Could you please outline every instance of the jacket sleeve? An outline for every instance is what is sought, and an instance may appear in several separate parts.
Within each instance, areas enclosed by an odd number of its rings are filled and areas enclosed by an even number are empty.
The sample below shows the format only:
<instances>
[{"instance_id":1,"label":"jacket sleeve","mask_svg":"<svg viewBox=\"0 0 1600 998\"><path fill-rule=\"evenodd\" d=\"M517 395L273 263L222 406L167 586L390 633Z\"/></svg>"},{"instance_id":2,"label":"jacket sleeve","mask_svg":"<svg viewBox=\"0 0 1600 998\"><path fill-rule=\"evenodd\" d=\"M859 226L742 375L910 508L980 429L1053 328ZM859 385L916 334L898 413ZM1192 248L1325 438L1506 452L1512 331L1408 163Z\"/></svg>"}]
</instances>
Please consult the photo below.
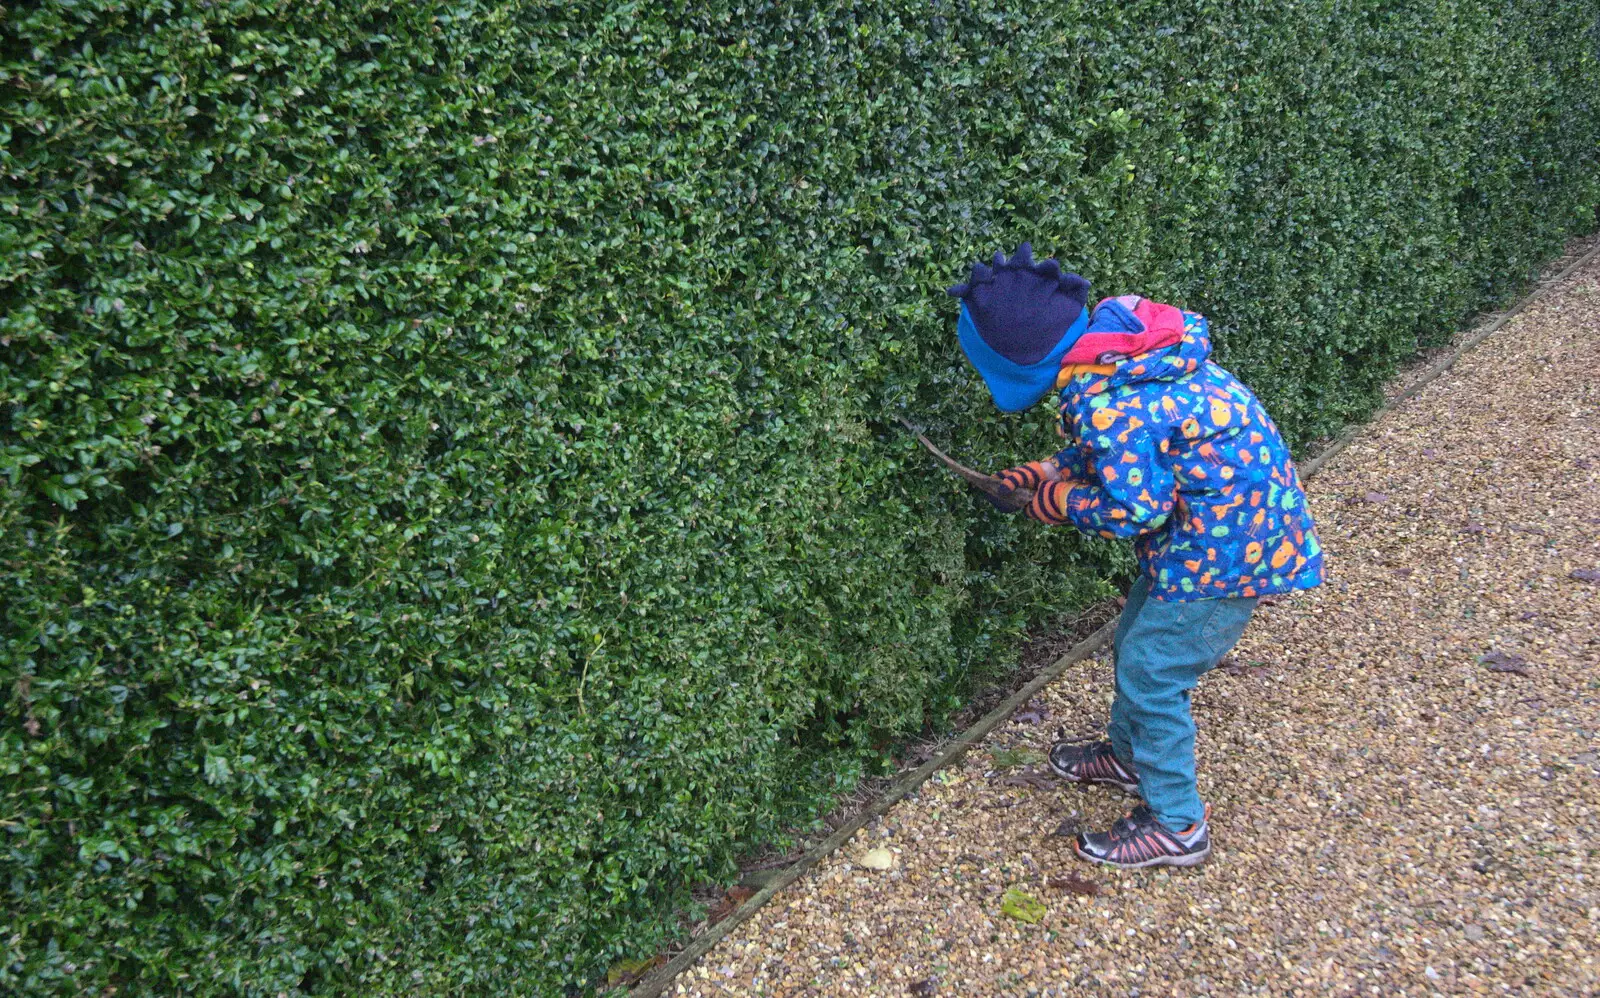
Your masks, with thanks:
<instances>
[{"instance_id":1,"label":"jacket sleeve","mask_svg":"<svg viewBox=\"0 0 1600 998\"><path fill-rule=\"evenodd\" d=\"M1061 514L1077 529L1104 537L1135 537L1163 528L1176 506L1176 482L1168 456L1161 446L1160 432L1166 428L1148 424L1146 415L1134 405L1122 410L1112 405L1094 411L1087 424L1075 419L1085 465L1092 465L1093 474L1085 476L1063 494Z\"/></svg>"}]
</instances>

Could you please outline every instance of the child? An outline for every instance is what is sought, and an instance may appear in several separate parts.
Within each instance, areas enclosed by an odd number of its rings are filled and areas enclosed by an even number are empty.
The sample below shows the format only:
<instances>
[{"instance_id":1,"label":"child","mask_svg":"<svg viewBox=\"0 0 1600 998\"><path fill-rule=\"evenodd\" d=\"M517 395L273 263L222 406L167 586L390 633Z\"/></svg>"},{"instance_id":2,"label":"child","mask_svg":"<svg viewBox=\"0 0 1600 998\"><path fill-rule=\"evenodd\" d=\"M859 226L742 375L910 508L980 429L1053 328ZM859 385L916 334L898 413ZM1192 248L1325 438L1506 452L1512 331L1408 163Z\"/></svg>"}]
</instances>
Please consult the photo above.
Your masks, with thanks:
<instances>
[{"instance_id":1,"label":"child","mask_svg":"<svg viewBox=\"0 0 1600 998\"><path fill-rule=\"evenodd\" d=\"M1208 810L1197 794L1189 692L1237 641L1261 596L1315 587L1322 582L1321 550L1288 449L1254 394L1210 360L1206 319L1135 295L1103 300L1089 313L1087 281L1049 259L1035 265L1026 242L1009 261L997 253L992 268L975 263L970 280L949 290L962 301L958 341L1003 411L1025 411L1055 387L1060 390L1060 432L1069 445L1052 458L1007 470L1000 477L1010 486L1037 490L1026 515L1047 525L1067 524L1098 537L1134 537L1140 572L1127 598L1114 639L1115 689L1106 741L1084 746L1057 742L1048 754L1052 770L1070 782L1108 784L1139 795L1144 803L1103 833L1078 835L1074 847L1081 858L1124 868L1198 865L1210 855Z\"/></svg>"}]
</instances>

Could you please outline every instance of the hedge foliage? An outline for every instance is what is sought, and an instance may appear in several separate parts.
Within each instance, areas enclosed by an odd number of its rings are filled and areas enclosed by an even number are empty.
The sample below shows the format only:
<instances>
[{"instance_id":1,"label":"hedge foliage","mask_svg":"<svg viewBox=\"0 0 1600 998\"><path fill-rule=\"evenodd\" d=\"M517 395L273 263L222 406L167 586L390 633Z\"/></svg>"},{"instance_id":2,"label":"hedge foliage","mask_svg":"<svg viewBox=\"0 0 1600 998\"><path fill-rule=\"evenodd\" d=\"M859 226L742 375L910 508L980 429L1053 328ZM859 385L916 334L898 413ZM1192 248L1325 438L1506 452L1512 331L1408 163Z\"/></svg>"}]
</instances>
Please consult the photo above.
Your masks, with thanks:
<instances>
[{"instance_id":1,"label":"hedge foliage","mask_svg":"<svg viewBox=\"0 0 1600 998\"><path fill-rule=\"evenodd\" d=\"M1105 593L1127 555L995 516L933 469L890 419L903 411L976 463L995 466L1049 451L1048 413L998 418L959 358L946 286L974 256L1029 238L1090 276L1102 293L1143 292L1211 314L1224 354L1301 444L1368 410L1394 366L1515 286L1600 202L1600 33L1592 0L1180 0L1176 2L550 3L483 0L43 0L7 8L0 38L0 472L0 875L0 990L13 994L562 994L659 945L695 882L726 877L740 846L771 840L1008 665L1024 627Z\"/></svg>"}]
</instances>

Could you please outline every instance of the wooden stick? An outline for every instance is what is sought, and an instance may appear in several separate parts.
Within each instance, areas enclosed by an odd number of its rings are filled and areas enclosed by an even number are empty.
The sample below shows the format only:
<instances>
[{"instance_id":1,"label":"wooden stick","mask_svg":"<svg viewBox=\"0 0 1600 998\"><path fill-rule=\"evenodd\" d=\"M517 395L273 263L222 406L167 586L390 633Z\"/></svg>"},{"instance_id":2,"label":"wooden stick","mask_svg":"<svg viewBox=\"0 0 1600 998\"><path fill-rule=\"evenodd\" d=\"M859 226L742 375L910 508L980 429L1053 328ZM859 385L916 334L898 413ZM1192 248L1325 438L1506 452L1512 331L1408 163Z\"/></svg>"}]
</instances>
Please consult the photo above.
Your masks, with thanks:
<instances>
[{"instance_id":1,"label":"wooden stick","mask_svg":"<svg viewBox=\"0 0 1600 998\"><path fill-rule=\"evenodd\" d=\"M954 474L992 498L998 507L1011 511L1022 510L1034 499L1034 490L1026 488L1013 489L997 478L971 469L954 460L936 446L912 424L902 417L897 417L902 425L911 432L930 454Z\"/></svg>"}]
</instances>

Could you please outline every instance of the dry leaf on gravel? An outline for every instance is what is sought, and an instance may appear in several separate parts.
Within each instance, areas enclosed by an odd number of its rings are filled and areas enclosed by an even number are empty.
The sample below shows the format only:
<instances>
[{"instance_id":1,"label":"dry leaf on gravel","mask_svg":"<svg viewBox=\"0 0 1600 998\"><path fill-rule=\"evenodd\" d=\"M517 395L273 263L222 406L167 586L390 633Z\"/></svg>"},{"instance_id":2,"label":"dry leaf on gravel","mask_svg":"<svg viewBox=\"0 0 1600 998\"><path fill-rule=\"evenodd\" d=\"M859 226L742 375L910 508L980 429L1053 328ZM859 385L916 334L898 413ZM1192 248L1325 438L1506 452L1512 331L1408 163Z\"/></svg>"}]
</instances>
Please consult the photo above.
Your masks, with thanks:
<instances>
[{"instance_id":1,"label":"dry leaf on gravel","mask_svg":"<svg viewBox=\"0 0 1600 998\"><path fill-rule=\"evenodd\" d=\"M620 961L607 972L606 983L610 986L630 984L642 977L646 972L666 962L665 953L641 959Z\"/></svg>"},{"instance_id":2,"label":"dry leaf on gravel","mask_svg":"<svg viewBox=\"0 0 1600 998\"><path fill-rule=\"evenodd\" d=\"M1498 651L1494 651L1479 657L1479 663L1485 665L1491 672L1512 673L1524 676L1531 675L1527 670L1527 660L1521 656Z\"/></svg>"},{"instance_id":3,"label":"dry leaf on gravel","mask_svg":"<svg viewBox=\"0 0 1600 998\"><path fill-rule=\"evenodd\" d=\"M862 867L873 870L888 870L894 865L895 859L894 855L890 850L881 848L874 848L863 854L859 862Z\"/></svg>"},{"instance_id":4,"label":"dry leaf on gravel","mask_svg":"<svg viewBox=\"0 0 1600 998\"><path fill-rule=\"evenodd\" d=\"M1080 833L1083 827L1080 819L1074 817L1062 821L1051 834L1052 837L1062 837L1069 838L1074 837Z\"/></svg>"},{"instance_id":5,"label":"dry leaf on gravel","mask_svg":"<svg viewBox=\"0 0 1600 998\"><path fill-rule=\"evenodd\" d=\"M1230 656L1226 656L1218 666L1225 674L1252 677L1257 677L1267 675L1269 670L1262 661L1242 662Z\"/></svg>"},{"instance_id":6,"label":"dry leaf on gravel","mask_svg":"<svg viewBox=\"0 0 1600 998\"><path fill-rule=\"evenodd\" d=\"M1038 924L1047 912L1047 907L1035 897L1012 887L1006 891L1002 899L1001 912L1006 917L1029 924Z\"/></svg>"},{"instance_id":7,"label":"dry leaf on gravel","mask_svg":"<svg viewBox=\"0 0 1600 998\"><path fill-rule=\"evenodd\" d=\"M723 899L710 909L707 915L708 924L714 924L729 916L756 892L752 888L737 886L729 889Z\"/></svg>"},{"instance_id":8,"label":"dry leaf on gravel","mask_svg":"<svg viewBox=\"0 0 1600 998\"><path fill-rule=\"evenodd\" d=\"M1029 749L1013 749L995 748L990 753L993 766L997 769L1009 769L1021 766L1030 766L1043 763L1045 759L1042 753Z\"/></svg>"},{"instance_id":9,"label":"dry leaf on gravel","mask_svg":"<svg viewBox=\"0 0 1600 998\"><path fill-rule=\"evenodd\" d=\"M1047 707L1038 701L1034 699L1013 715L1012 720L1017 723L1038 724L1050 719L1052 715Z\"/></svg>"},{"instance_id":10,"label":"dry leaf on gravel","mask_svg":"<svg viewBox=\"0 0 1600 998\"><path fill-rule=\"evenodd\" d=\"M1099 883L1070 874L1062 877L1052 878L1047 881L1048 887L1086 896L1095 896L1099 894L1101 888Z\"/></svg>"}]
</instances>

